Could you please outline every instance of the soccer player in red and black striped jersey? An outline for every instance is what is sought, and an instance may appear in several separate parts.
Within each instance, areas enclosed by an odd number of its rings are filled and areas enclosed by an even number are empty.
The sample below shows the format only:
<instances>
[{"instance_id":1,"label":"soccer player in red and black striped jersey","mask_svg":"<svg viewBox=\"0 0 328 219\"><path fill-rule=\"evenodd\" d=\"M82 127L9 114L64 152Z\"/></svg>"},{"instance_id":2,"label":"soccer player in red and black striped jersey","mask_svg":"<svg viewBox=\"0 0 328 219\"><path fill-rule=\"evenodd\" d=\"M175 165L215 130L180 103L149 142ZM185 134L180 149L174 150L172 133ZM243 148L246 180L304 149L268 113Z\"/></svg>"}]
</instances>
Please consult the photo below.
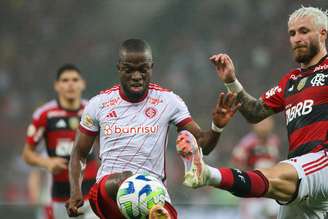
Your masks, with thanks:
<instances>
[{"instance_id":1,"label":"soccer player in red and black striped jersey","mask_svg":"<svg viewBox=\"0 0 328 219\"><path fill-rule=\"evenodd\" d=\"M290 43L295 61L300 64L300 67L287 73L280 81L277 86L269 90L257 99L248 94L237 79L233 62L227 54L221 54L213 55L210 59L215 66L219 78L223 81L229 92L237 93L237 98L242 104L239 110L249 122L256 123L276 113L285 111L286 122L289 140L289 149L288 160L283 161L270 168L260 168L256 170L244 171L228 168L215 169L203 164L201 179L194 177L187 177L187 184L194 188L205 185L210 185L227 190L239 197L267 197L277 200L281 205L278 218L326 218L328 214L328 149L328 61L326 45L328 26L327 12L318 8L302 6L290 15L288 23L288 30ZM183 144L178 137L178 144Z\"/></svg>"},{"instance_id":2,"label":"soccer player in red and black striped jersey","mask_svg":"<svg viewBox=\"0 0 328 219\"><path fill-rule=\"evenodd\" d=\"M23 152L23 159L30 165L46 168L52 175L52 183L51 192L53 213L55 219L59 219L68 218L65 209L65 202L69 199L70 193L70 189L68 173L68 163L76 133L83 110L87 102L80 97L85 87L85 82L81 76L80 70L74 64L65 64L58 69L56 79L54 84L54 88L57 94L57 98L46 103L34 112L32 121L27 130L26 143ZM95 181L98 164L94 153L90 153L85 167L82 191L85 199L87 199L87 195L91 187ZM96 216L86 202L83 210L85 214L79 217L85 219L97 218ZM36 148L42 139L44 139L48 155L48 157L44 157L37 152Z\"/></svg>"}]
</instances>

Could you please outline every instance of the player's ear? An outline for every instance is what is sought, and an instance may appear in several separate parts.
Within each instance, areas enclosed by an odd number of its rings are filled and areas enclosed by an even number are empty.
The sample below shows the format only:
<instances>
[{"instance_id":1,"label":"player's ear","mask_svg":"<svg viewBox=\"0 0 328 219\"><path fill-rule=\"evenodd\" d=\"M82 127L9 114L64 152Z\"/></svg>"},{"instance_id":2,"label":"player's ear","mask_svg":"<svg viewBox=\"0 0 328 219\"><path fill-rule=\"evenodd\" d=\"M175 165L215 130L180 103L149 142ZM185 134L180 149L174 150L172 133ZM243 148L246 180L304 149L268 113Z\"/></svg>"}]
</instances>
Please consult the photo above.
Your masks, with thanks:
<instances>
[{"instance_id":1,"label":"player's ear","mask_svg":"<svg viewBox=\"0 0 328 219\"><path fill-rule=\"evenodd\" d=\"M55 80L53 86L55 91L58 92L59 92L59 87L58 82L59 81Z\"/></svg>"},{"instance_id":2,"label":"player's ear","mask_svg":"<svg viewBox=\"0 0 328 219\"><path fill-rule=\"evenodd\" d=\"M86 88L87 83L86 82L84 79L81 79L81 91L84 91Z\"/></svg>"},{"instance_id":3,"label":"player's ear","mask_svg":"<svg viewBox=\"0 0 328 219\"><path fill-rule=\"evenodd\" d=\"M323 40L324 42L327 38L327 29L323 28L320 28L319 32L321 40L322 38Z\"/></svg>"}]
</instances>

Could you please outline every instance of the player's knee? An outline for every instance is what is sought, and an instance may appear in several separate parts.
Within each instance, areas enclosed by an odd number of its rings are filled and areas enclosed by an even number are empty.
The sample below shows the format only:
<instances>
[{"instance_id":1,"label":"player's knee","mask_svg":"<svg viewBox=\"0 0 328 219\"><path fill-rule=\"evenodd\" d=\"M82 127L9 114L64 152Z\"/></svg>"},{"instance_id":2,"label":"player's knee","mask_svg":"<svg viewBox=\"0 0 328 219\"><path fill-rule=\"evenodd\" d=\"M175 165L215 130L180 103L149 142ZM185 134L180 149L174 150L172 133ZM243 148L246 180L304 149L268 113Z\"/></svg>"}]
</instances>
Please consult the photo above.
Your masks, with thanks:
<instances>
[{"instance_id":1,"label":"player's knee","mask_svg":"<svg viewBox=\"0 0 328 219\"><path fill-rule=\"evenodd\" d=\"M124 180L131 176L132 176L132 172L128 171L125 171L121 173L115 173L110 175L103 186L105 186L105 189L110 198L111 198L114 200L116 200L117 192L120 186Z\"/></svg>"},{"instance_id":2,"label":"player's knee","mask_svg":"<svg viewBox=\"0 0 328 219\"><path fill-rule=\"evenodd\" d=\"M298 178L297 173L295 169L289 165L285 164L279 164L271 168L266 169L262 169L260 170L267 179L268 179L269 183L269 188L265 196L271 198L282 201L288 201L292 199L294 194L295 194L297 187Z\"/></svg>"}]
</instances>

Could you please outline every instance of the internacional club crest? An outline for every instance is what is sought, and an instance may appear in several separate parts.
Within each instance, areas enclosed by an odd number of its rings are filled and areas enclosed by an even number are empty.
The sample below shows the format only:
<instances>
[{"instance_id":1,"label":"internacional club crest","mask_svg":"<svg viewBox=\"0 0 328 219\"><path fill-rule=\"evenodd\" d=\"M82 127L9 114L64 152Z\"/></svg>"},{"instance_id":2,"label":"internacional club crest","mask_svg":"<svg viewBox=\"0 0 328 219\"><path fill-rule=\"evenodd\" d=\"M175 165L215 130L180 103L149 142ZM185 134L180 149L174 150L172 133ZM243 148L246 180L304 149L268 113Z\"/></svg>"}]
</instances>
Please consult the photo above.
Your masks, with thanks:
<instances>
[{"instance_id":1,"label":"internacional club crest","mask_svg":"<svg viewBox=\"0 0 328 219\"><path fill-rule=\"evenodd\" d=\"M144 112L147 117L150 118L150 119L155 117L157 113L157 110L153 107L150 107L146 108Z\"/></svg>"}]
</instances>

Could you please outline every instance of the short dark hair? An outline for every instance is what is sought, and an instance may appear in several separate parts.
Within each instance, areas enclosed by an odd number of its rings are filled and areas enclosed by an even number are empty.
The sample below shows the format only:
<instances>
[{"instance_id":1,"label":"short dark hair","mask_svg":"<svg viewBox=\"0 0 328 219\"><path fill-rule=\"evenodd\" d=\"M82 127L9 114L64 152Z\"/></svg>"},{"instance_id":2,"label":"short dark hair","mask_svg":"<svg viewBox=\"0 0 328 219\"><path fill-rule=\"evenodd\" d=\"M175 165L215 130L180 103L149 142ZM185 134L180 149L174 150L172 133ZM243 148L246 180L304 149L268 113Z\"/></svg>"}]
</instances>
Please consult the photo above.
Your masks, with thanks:
<instances>
[{"instance_id":1,"label":"short dark hair","mask_svg":"<svg viewBox=\"0 0 328 219\"><path fill-rule=\"evenodd\" d=\"M140 53L145 52L149 53L151 59L152 55L152 51L150 46L145 40L137 39L129 39L125 41L124 41L121 46L119 52L119 54L120 60L123 54L123 53L127 52Z\"/></svg>"},{"instance_id":2,"label":"short dark hair","mask_svg":"<svg viewBox=\"0 0 328 219\"><path fill-rule=\"evenodd\" d=\"M64 72L67 71L76 71L80 76L81 74L81 72L79 68L75 65L71 63L67 63L63 64L58 70L57 69L56 80L60 80L59 79Z\"/></svg>"}]
</instances>

